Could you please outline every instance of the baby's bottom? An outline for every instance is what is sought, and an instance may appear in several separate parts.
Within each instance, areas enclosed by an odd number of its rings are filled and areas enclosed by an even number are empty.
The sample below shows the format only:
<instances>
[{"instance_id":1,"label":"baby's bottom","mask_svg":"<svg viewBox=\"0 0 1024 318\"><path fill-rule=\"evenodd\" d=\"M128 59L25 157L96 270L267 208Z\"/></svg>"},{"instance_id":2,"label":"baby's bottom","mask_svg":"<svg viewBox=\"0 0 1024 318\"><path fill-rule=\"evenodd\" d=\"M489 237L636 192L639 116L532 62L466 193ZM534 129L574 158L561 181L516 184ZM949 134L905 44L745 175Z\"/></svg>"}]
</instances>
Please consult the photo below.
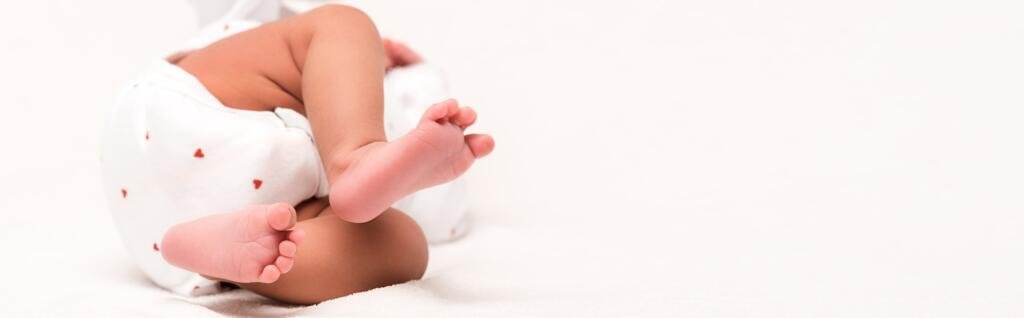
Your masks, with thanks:
<instances>
[{"instance_id":1,"label":"baby's bottom","mask_svg":"<svg viewBox=\"0 0 1024 318\"><path fill-rule=\"evenodd\" d=\"M370 222L359 224L343 221L333 214L325 199L313 199L300 204L296 209L298 217L297 230L304 230L306 236L295 256L294 268L271 284L257 283L237 284L244 288L271 298L298 304L311 304L378 287L400 283L420 278L427 267L427 244L423 235L416 223L402 212L390 209Z\"/></svg>"}]
</instances>

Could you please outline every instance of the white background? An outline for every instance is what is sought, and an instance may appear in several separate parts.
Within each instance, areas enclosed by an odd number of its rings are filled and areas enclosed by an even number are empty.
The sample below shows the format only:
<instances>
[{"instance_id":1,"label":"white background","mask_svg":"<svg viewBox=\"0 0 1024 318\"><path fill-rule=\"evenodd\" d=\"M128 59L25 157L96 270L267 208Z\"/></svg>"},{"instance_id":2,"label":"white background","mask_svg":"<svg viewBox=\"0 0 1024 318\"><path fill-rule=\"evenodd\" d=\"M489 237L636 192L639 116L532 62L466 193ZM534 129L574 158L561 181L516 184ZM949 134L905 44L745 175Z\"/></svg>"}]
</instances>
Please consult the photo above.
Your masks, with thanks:
<instances>
[{"instance_id":1,"label":"white background","mask_svg":"<svg viewBox=\"0 0 1024 318\"><path fill-rule=\"evenodd\" d=\"M1024 317L1024 149L1024 8L1019 1L471 1L408 1L362 1L384 35L404 40L449 71L456 97L481 112L477 130L493 133L497 151L472 169L474 228L463 241L434 249L428 279L332 301L315 308L279 308L278 313L317 314L419 313L424 316L512 316L883 317ZM278 308L244 294L195 300L177 298L151 286L129 262L105 210L98 173L98 132L119 88L154 59L186 41L195 29L195 16L184 1L65 1L5 1L0 14L0 238L1 245L0 314L13 317L31 313L100 314L244 313L251 307Z\"/></svg>"}]
</instances>

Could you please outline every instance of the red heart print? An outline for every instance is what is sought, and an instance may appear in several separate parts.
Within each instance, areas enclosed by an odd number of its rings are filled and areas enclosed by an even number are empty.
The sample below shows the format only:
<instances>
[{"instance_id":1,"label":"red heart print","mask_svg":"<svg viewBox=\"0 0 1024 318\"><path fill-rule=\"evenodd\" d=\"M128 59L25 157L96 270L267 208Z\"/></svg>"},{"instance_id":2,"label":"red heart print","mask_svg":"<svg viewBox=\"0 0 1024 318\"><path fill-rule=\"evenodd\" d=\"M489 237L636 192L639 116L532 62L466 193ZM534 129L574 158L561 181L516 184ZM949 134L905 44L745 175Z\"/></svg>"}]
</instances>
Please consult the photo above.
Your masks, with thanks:
<instances>
[{"instance_id":1,"label":"red heart print","mask_svg":"<svg viewBox=\"0 0 1024 318\"><path fill-rule=\"evenodd\" d=\"M127 190L122 188L121 191L122 197L125 198L126 198L127 194Z\"/></svg>"},{"instance_id":2,"label":"red heart print","mask_svg":"<svg viewBox=\"0 0 1024 318\"><path fill-rule=\"evenodd\" d=\"M263 182L262 180L258 179L253 179L252 182L254 186L255 189L257 190L262 186Z\"/></svg>"},{"instance_id":3,"label":"red heart print","mask_svg":"<svg viewBox=\"0 0 1024 318\"><path fill-rule=\"evenodd\" d=\"M199 158L204 158L205 155L204 154L201 148L197 148L195 152L194 153L194 157Z\"/></svg>"},{"instance_id":4,"label":"red heart print","mask_svg":"<svg viewBox=\"0 0 1024 318\"><path fill-rule=\"evenodd\" d=\"M158 247L157 243L153 243L152 248L155 251L160 251L159 247Z\"/></svg>"}]
</instances>

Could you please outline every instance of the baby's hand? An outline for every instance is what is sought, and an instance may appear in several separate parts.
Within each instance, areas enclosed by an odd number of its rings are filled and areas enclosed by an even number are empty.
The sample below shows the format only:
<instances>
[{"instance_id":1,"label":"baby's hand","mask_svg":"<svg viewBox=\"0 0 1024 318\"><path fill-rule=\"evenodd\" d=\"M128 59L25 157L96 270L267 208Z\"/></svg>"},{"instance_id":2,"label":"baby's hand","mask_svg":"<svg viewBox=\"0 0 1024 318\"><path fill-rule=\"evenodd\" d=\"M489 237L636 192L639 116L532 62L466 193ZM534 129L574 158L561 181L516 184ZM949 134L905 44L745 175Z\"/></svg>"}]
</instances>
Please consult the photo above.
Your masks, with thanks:
<instances>
[{"instance_id":1,"label":"baby's hand","mask_svg":"<svg viewBox=\"0 0 1024 318\"><path fill-rule=\"evenodd\" d=\"M422 58L418 54L403 43L385 38L382 39L387 61L386 69L389 70L396 67L402 67L422 62Z\"/></svg>"}]
</instances>

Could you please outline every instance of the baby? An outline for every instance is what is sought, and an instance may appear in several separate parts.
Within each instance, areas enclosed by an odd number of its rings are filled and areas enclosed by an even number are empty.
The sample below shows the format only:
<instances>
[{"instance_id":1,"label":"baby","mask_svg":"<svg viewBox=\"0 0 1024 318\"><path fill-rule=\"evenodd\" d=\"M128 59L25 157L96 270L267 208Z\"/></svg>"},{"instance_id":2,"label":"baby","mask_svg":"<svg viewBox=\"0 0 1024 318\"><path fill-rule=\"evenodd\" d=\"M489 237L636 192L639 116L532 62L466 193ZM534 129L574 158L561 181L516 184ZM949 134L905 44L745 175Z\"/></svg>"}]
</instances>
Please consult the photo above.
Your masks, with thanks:
<instances>
[{"instance_id":1,"label":"baby","mask_svg":"<svg viewBox=\"0 0 1024 318\"><path fill-rule=\"evenodd\" d=\"M451 181L493 150L495 141L488 135L463 132L476 121L475 111L452 100L441 101L425 111L415 129L389 142L385 139L383 111L383 77L388 69L420 63L421 57L401 43L381 39L372 21L363 12L347 6L329 5L238 33L197 50L173 55L124 91L104 136L103 165L105 187L119 230L143 271L159 285L184 294L217 287L212 282L228 282L271 298L298 304L309 304L421 277L427 264L427 248L422 232L413 220L390 206L399 199L421 189Z\"/></svg>"}]
</instances>

